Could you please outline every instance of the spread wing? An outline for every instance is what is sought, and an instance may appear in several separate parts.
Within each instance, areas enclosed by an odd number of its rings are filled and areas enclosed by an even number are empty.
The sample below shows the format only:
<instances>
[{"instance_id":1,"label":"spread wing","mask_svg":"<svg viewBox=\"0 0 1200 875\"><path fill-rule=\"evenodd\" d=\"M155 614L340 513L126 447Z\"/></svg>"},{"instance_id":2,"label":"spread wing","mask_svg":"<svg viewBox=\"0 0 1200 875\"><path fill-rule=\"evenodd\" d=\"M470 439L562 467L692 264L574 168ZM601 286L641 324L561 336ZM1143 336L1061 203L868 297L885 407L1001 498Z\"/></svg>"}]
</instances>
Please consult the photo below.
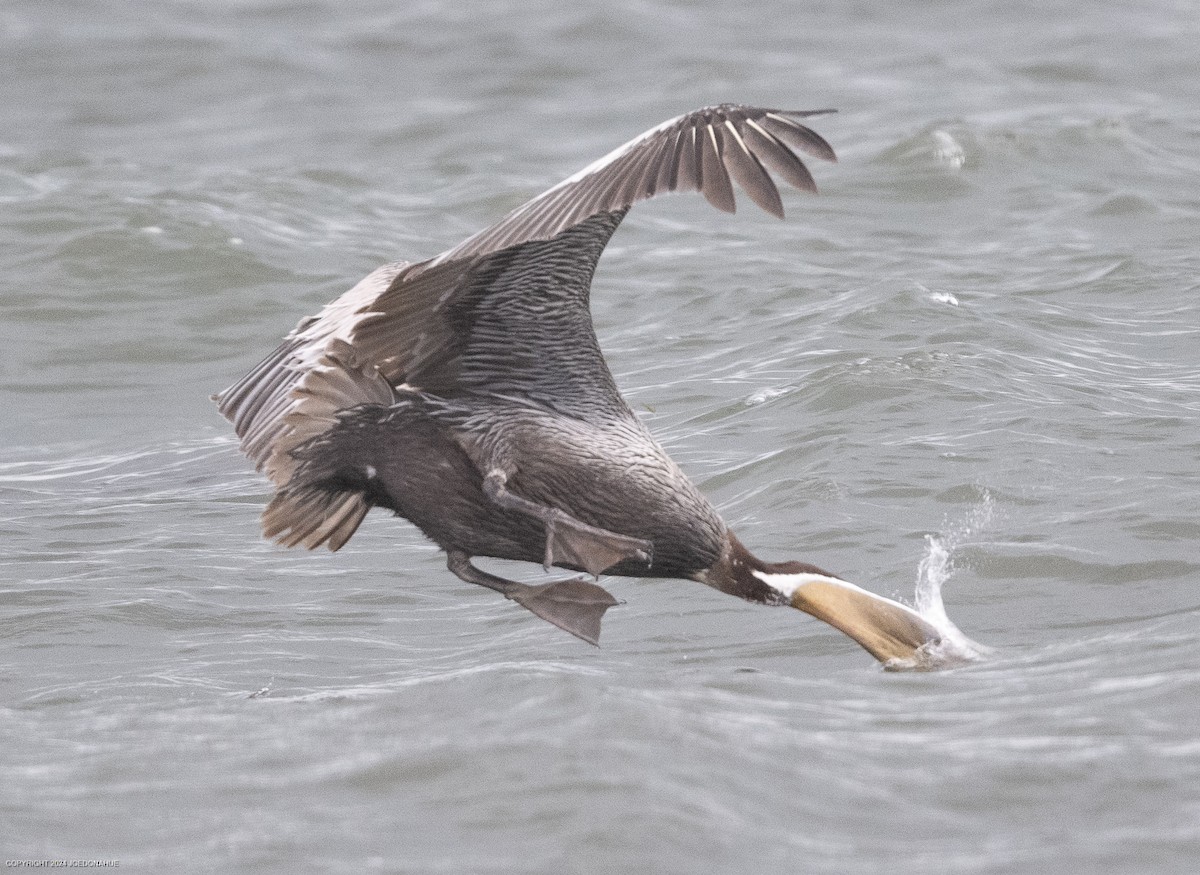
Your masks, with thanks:
<instances>
[{"instance_id":1,"label":"spread wing","mask_svg":"<svg viewBox=\"0 0 1200 875\"><path fill-rule=\"evenodd\" d=\"M332 374L349 359L369 377L379 374L393 387L416 388L446 397L483 391L525 398L576 416L604 410L626 410L596 343L588 305L591 278L602 251L628 209L638 201L671 191L699 190L716 208L733 213L735 181L758 206L782 218L782 201L768 169L800 190L816 191L813 178L794 150L836 161L832 148L800 120L825 111L785 111L727 104L687 113L644 133L513 211L502 220L428 261L383 266L289 334L280 347L233 386L216 396L220 412L234 423L244 451L282 487L292 466L282 459L311 428L306 407L319 406L315 416L326 417L339 403ZM362 379L346 379L345 408L362 402Z\"/></svg>"}]
</instances>

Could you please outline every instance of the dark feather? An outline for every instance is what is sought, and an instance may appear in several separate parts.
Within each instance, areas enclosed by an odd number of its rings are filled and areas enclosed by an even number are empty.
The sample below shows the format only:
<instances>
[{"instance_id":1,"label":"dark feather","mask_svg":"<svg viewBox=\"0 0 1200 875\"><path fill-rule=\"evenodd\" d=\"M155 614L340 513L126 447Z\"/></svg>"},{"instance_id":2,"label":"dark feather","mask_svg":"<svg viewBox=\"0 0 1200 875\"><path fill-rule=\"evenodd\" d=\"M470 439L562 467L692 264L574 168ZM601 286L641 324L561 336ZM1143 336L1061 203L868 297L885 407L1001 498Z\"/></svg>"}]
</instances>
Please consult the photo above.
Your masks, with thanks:
<instances>
[{"instance_id":1,"label":"dark feather","mask_svg":"<svg viewBox=\"0 0 1200 875\"><path fill-rule=\"evenodd\" d=\"M381 403L379 386L406 384L445 398L472 391L503 391L542 405L576 411L625 409L596 342L589 314L590 282L597 260L624 214L635 202L667 192L699 190L716 209L735 211L734 182L763 210L782 217L783 203L769 170L796 188L815 192L812 176L793 150L834 161L833 149L801 121L814 113L724 104L688 113L647 132L523 205L493 225L428 261L382 267L291 333L279 347L238 382L215 397L219 411L233 422L245 452L283 488L295 469L289 453L301 439L310 439L355 403ZM298 494L271 509L272 531L293 543L322 542L340 545L362 518L357 505L340 500L326 504Z\"/></svg>"},{"instance_id":2,"label":"dark feather","mask_svg":"<svg viewBox=\"0 0 1200 875\"><path fill-rule=\"evenodd\" d=\"M711 205L722 211L734 213L737 208L731 182L721 159L721 153L723 149L722 137L719 129L709 123L699 130L697 134L701 145L702 192Z\"/></svg>"},{"instance_id":3,"label":"dark feather","mask_svg":"<svg viewBox=\"0 0 1200 875\"><path fill-rule=\"evenodd\" d=\"M743 138L726 122L726 130L722 132L725 146L723 158L724 164L730 175L759 207L780 219L784 218L783 204L778 191L771 178Z\"/></svg>"}]
</instances>

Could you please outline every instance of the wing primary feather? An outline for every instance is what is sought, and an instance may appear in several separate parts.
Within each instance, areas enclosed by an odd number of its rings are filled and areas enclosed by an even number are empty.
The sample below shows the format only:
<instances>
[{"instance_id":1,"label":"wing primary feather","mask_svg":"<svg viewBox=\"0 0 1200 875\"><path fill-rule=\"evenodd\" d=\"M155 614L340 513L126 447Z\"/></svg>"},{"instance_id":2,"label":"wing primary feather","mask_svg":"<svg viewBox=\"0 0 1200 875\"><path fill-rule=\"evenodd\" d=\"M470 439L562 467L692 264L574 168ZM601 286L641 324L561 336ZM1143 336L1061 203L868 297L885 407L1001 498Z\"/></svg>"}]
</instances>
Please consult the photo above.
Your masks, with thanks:
<instances>
[{"instance_id":1,"label":"wing primary feather","mask_svg":"<svg viewBox=\"0 0 1200 875\"><path fill-rule=\"evenodd\" d=\"M677 190L684 191L699 191L702 186L702 166L696 127L691 125L681 132L678 154Z\"/></svg>"},{"instance_id":2,"label":"wing primary feather","mask_svg":"<svg viewBox=\"0 0 1200 875\"><path fill-rule=\"evenodd\" d=\"M664 148L658 170L658 176L655 182L657 192L677 191L677 178L679 166L679 150L681 139L681 131L675 130L670 133Z\"/></svg>"},{"instance_id":3,"label":"wing primary feather","mask_svg":"<svg viewBox=\"0 0 1200 875\"><path fill-rule=\"evenodd\" d=\"M701 191L709 202L715 207L725 212L732 213L736 212L736 204L730 180L721 159L722 141L719 129L708 123L698 133L700 138L702 175Z\"/></svg>"},{"instance_id":4,"label":"wing primary feather","mask_svg":"<svg viewBox=\"0 0 1200 875\"><path fill-rule=\"evenodd\" d=\"M795 118L808 118L823 115L834 114L839 111L835 108L823 108L814 110L766 110L764 111Z\"/></svg>"},{"instance_id":5,"label":"wing primary feather","mask_svg":"<svg viewBox=\"0 0 1200 875\"><path fill-rule=\"evenodd\" d=\"M739 134L732 120L727 119L724 124L725 130L723 134L725 146L723 157L724 164L730 175L759 207L780 219L784 218L784 209L778 190L769 175Z\"/></svg>"},{"instance_id":6,"label":"wing primary feather","mask_svg":"<svg viewBox=\"0 0 1200 875\"><path fill-rule=\"evenodd\" d=\"M763 165L778 175L795 188L815 193L817 189L812 176L802 161L784 144L753 120L747 120L743 133L745 141Z\"/></svg>"},{"instance_id":7,"label":"wing primary feather","mask_svg":"<svg viewBox=\"0 0 1200 875\"><path fill-rule=\"evenodd\" d=\"M836 156L831 146L813 130L779 113L769 112L763 116L762 124L778 138L789 145L806 153L825 160L836 161Z\"/></svg>"}]
</instances>

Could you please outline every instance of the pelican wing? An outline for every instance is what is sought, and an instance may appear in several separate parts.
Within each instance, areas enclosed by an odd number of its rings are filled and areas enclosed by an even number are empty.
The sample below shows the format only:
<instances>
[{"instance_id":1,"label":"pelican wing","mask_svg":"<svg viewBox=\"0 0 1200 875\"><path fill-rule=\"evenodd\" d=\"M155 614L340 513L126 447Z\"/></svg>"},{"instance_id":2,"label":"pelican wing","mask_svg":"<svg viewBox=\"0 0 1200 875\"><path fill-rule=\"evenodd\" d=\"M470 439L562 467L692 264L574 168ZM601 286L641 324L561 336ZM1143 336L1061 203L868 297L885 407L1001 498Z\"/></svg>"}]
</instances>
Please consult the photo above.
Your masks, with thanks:
<instances>
[{"instance_id":1,"label":"pelican wing","mask_svg":"<svg viewBox=\"0 0 1200 875\"><path fill-rule=\"evenodd\" d=\"M699 191L717 208L731 213L736 210L730 176L740 184L755 203L779 218L785 217L780 196L765 168L770 168L795 187L812 192L817 190L811 175L793 149L827 160L837 160L828 143L798 120L833 110L785 111L726 104L694 111L666 122L637 137L513 211L501 221L433 259L413 268L416 274L448 261L481 255L535 240L546 240L598 213L626 209L634 203L669 191Z\"/></svg>"},{"instance_id":2,"label":"pelican wing","mask_svg":"<svg viewBox=\"0 0 1200 875\"><path fill-rule=\"evenodd\" d=\"M290 470L290 464L268 464L274 454L294 448L296 427L305 421L307 405L321 405L314 415L328 418L330 371L350 358L370 376L381 375L391 386L418 389L448 397L476 391L527 399L578 416L596 410L626 410L596 343L587 302L596 261L627 210L636 202L665 192L697 190L719 209L734 212L734 182L761 208L782 218L783 202L768 170L801 190L816 191L813 178L796 152L836 161L832 148L800 120L825 111L785 111L726 104L684 114L646 132L514 210L501 221L426 262L383 266L290 333L279 348L237 383L215 397L221 412L234 423L244 451L269 473ZM362 402L361 393L347 392L346 407Z\"/></svg>"}]
</instances>

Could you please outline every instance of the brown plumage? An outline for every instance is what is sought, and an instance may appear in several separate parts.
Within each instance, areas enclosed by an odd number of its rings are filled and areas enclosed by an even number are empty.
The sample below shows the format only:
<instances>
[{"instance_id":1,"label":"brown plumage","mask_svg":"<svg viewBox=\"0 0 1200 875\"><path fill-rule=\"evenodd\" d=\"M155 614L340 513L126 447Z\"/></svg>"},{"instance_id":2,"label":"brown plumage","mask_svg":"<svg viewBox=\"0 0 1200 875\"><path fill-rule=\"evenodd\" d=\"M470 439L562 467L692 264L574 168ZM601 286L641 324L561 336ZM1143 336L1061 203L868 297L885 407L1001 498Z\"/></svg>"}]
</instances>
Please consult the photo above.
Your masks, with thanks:
<instances>
[{"instance_id":1,"label":"brown plumage","mask_svg":"<svg viewBox=\"0 0 1200 875\"><path fill-rule=\"evenodd\" d=\"M735 182L761 209L783 218L783 204L771 172L800 190L815 191L814 180L796 151L835 161L832 148L801 121L814 114L725 104L681 115L641 135L514 210L509 216L431 259L383 266L296 329L259 365L214 400L234 425L244 450L278 490L264 513L264 533L283 544L340 549L372 506L383 506L412 521L447 552L449 569L464 580L497 590L563 629L595 644L604 612L616 600L583 577L534 586L501 579L470 564L474 555L535 561L589 572L689 578L752 601L794 605L842 628L882 660L911 653L937 636L915 613L801 563L770 565L754 559L623 401L596 342L588 304L592 274L609 239L632 204L661 193L696 190L720 210L735 211Z\"/></svg>"}]
</instances>

